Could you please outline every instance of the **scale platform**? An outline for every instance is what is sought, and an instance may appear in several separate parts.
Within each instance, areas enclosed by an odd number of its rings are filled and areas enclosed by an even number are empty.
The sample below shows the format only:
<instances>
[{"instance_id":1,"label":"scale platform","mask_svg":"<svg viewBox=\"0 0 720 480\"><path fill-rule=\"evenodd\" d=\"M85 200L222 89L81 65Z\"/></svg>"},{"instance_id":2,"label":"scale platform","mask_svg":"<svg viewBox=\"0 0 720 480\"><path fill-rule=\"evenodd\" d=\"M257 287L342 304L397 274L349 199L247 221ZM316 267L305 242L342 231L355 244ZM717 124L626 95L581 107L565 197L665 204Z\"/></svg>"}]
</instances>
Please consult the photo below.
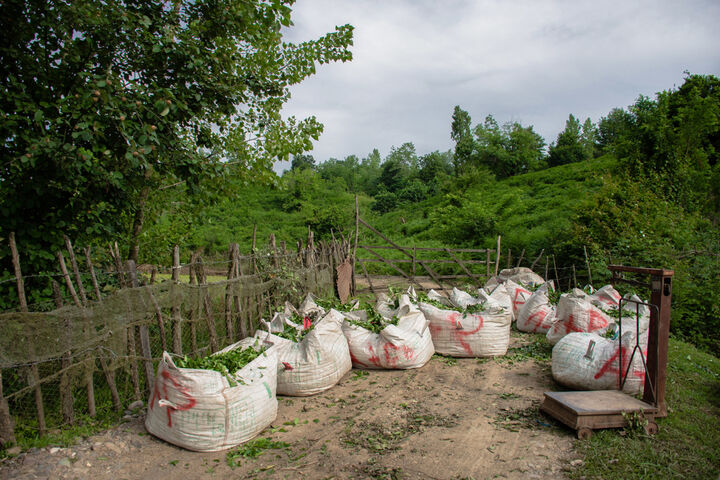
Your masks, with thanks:
<instances>
[{"instance_id":1,"label":"scale platform","mask_svg":"<svg viewBox=\"0 0 720 480\"><path fill-rule=\"evenodd\" d=\"M642 412L648 421L645 429L648 434L653 434L657 432L657 425L654 420L659 408L628 395L618 390L593 391L544 392L544 400L540 409L576 431L579 439L589 439L594 429L611 428L618 428L627 426L627 421L622 413Z\"/></svg>"}]
</instances>

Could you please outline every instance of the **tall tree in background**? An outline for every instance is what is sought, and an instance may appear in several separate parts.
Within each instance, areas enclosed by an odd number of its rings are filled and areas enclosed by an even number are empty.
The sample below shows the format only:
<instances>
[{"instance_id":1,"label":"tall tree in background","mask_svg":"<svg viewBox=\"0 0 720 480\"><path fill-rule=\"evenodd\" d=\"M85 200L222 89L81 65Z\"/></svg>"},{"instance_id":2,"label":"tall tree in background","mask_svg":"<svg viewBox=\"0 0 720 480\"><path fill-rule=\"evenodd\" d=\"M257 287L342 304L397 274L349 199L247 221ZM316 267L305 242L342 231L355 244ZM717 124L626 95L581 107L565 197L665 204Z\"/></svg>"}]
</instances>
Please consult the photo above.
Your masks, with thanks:
<instances>
[{"instance_id":1,"label":"tall tree in background","mask_svg":"<svg viewBox=\"0 0 720 480\"><path fill-rule=\"evenodd\" d=\"M461 172L466 165L472 164L475 147L475 143L471 129L471 118L468 112L464 111L460 106L455 106L452 117L451 132L451 137L455 142L454 161L455 171L456 175Z\"/></svg>"},{"instance_id":2,"label":"tall tree in background","mask_svg":"<svg viewBox=\"0 0 720 480\"><path fill-rule=\"evenodd\" d=\"M0 43L0 132L3 163L0 169L0 224L3 232L15 231L28 251L40 256L61 242L63 232L74 238L107 239L130 235L129 257L137 261L137 245L150 195L174 184L192 193L200 190L203 180L253 172L270 177L272 162L308 150L323 128L314 118L283 120L279 111L289 96L289 88L315 72L317 63L351 60L352 26L346 25L316 40L295 44L283 43L280 29L290 26L291 0L158 0L99 2L88 0L34 2L11 0L0 3L0 23L3 33ZM52 258L30 258L35 265Z\"/></svg>"},{"instance_id":3,"label":"tall tree in background","mask_svg":"<svg viewBox=\"0 0 720 480\"><path fill-rule=\"evenodd\" d=\"M570 114L564 130L558 136L556 142L549 147L548 158L549 167L582 161L588 159L586 148L583 143L582 130L580 121Z\"/></svg>"},{"instance_id":4,"label":"tall tree in background","mask_svg":"<svg viewBox=\"0 0 720 480\"><path fill-rule=\"evenodd\" d=\"M316 167L315 160L313 156L308 154L297 154L299 155L294 155L291 164L291 170L313 169Z\"/></svg>"}]
</instances>

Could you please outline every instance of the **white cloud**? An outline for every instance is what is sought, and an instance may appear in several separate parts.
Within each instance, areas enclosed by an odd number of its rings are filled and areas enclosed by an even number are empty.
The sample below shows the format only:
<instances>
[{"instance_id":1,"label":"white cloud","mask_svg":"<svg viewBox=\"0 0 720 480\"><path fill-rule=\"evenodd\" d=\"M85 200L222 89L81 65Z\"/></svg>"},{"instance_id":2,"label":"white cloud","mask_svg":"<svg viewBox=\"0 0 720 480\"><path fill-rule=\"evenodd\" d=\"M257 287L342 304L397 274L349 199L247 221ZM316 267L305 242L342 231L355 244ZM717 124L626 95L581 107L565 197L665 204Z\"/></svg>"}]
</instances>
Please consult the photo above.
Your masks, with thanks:
<instances>
[{"instance_id":1,"label":"white cloud","mask_svg":"<svg viewBox=\"0 0 720 480\"><path fill-rule=\"evenodd\" d=\"M640 93L647 95L682 84L683 71L718 75L720 68L720 29L716 28L720 15L720 1L572 1L568 0L503 2L499 1L325 0L299 0L293 8L294 27L285 32L287 40L300 41L318 37L347 22L355 26L353 62L320 66L318 73L293 89L285 114L300 116L316 115L326 129L312 153L318 161L355 154L363 157L375 147L387 155L391 146L413 141L419 153L452 148L449 132L453 106L460 105L471 113L475 124L491 113L499 122L516 121L531 125L551 143L562 128L569 113L596 121L615 107L631 105Z\"/></svg>"}]
</instances>

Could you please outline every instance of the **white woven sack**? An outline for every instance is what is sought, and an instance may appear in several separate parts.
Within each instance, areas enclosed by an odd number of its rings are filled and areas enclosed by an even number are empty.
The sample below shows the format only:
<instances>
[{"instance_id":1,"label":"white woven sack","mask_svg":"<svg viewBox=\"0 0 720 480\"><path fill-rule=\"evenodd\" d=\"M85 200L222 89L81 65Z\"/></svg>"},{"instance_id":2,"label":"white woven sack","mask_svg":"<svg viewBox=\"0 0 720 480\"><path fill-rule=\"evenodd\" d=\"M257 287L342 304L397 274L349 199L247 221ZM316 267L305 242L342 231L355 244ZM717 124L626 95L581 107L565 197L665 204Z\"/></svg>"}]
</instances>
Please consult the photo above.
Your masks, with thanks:
<instances>
[{"instance_id":1,"label":"white woven sack","mask_svg":"<svg viewBox=\"0 0 720 480\"><path fill-rule=\"evenodd\" d=\"M530 268L524 267L515 267L501 270L498 276L501 281L511 280L516 283L528 286L537 286L542 285L545 281L542 276L535 274Z\"/></svg>"},{"instance_id":2,"label":"white woven sack","mask_svg":"<svg viewBox=\"0 0 720 480\"><path fill-rule=\"evenodd\" d=\"M277 393L282 395L299 396L307 396L317 394L334 386L352 367L348 345L342 330L343 315L332 308L299 343L277 336L265 331L257 331L255 337L274 343L272 349L276 350L278 358Z\"/></svg>"},{"instance_id":3,"label":"white woven sack","mask_svg":"<svg viewBox=\"0 0 720 480\"><path fill-rule=\"evenodd\" d=\"M347 339L353 366L360 368L377 369L402 369L419 368L426 364L435 352L429 328L429 322L421 311L411 303L408 295L404 294L399 298L399 306L390 316L398 316L398 325L388 325L379 333L375 333L349 322L347 318L366 318L365 311L347 313L342 328Z\"/></svg>"},{"instance_id":4,"label":"white woven sack","mask_svg":"<svg viewBox=\"0 0 720 480\"><path fill-rule=\"evenodd\" d=\"M605 285L588 297L589 301L595 305L604 309L618 309L618 303L622 297L619 292L616 291L612 285Z\"/></svg>"},{"instance_id":5,"label":"white woven sack","mask_svg":"<svg viewBox=\"0 0 720 480\"><path fill-rule=\"evenodd\" d=\"M555 320L555 306L551 304L548 295L549 288L552 288L552 281L544 284L537 289L519 310L517 318L517 327L520 331L536 333L547 333Z\"/></svg>"},{"instance_id":6,"label":"white woven sack","mask_svg":"<svg viewBox=\"0 0 720 480\"><path fill-rule=\"evenodd\" d=\"M563 294L560 299L556 311L556 320L547 332L547 338L550 344L554 345L567 334L575 332L596 332L601 333L605 331L609 325L613 324L614 320L585 298L580 298L571 294Z\"/></svg>"},{"instance_id":7,"label":"white woven sack","mask_svg":"<svg viewBox=\"0 0 720 480\"><path fill-rule=\"evenodd\" d=\"M484 357L504 355L507 351L510 336L511 316L509 312L502 310L489 311L478 314L464 314L454 310L440 309L432 305L420 302L418 306L430 323L430 331L436 352L455 357Z\"/></svg>"},{"instance_id":8,"label":"white woven sack","mask_svg":"<svg viewBox=\"0 0 720 480\"><path fill-rule=\"evenodd\" d=\"M200 369L177 368L168 352L164 352L158 366L157 373L145 423L148 432L170 443L193 451L208 452L227 449L252 439L276 419L278 403L276 397L277 354L271 347L232 376L239 381L237 385L231 386L226 377L217 371ZM253 338L247 338L224 349L220 353L239 348L245 348L258 342Z\"/></svg>"},{"instance_id":9,"label":"white woven sack","mask_svg":"<svg viewBox=\"0 0 720 480\"><path fill-rule=\"evenodd\" d=\"M520 309L531 296L533 294L527 288L511 280L507 280L504 285L511 301L512 309L512 318L513 320L517 319L517 316Z\"/></svg>"},{"instance_id":10,"label":"white woven sack","mask_svg":"<svg viewBox=\"0 0 720 480\"><path fill-rule=\"evenodd\" d=\"M624 375L628 371L627 379L624 385L623 391L629 394L636 394L642 391L645 371L638 351L632 358L632 366L628 372L635 339L634 334L623 335L622 358L622 369L620 365L620 350L617 339L608 339L594 333L585 333L575 332L564 336L554 347L552 353L552 375L557 382L571 388L585 390L614 390L619 389L620 371Z\"/></svg>"},{"instance_id":11,"label":"white woven sack","mask_svg":"<svg viewBox=\"0 0 720 480\"><path fill-rule=\"evenodd\" d=\"M504 284L499 284L491 288L486 287L478 289L478 299L487 304L489 308L497 307L501 307L512 314L512 301Z\"/></svg>"}]
</instances>

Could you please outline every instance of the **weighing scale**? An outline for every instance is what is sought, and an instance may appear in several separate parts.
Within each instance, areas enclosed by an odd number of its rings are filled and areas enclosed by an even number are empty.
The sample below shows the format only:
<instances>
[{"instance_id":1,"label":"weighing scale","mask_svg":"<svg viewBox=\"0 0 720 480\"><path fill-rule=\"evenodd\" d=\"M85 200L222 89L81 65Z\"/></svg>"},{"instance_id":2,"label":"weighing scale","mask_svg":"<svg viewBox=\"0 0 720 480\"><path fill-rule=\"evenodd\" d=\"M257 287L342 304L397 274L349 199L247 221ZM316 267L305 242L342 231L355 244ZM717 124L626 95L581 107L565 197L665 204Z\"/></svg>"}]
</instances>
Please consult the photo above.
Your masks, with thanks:
<instances>
[{"instance_id":1,"label":"weighing scale","mask_svg":"<svg viewBox=\"0 0 720 480\"><path fill-rule=\"evenodd\" d=\"M637 338L629 360L627 369L623 372L622 348L620 349L618 375L618 390L555 392L545 392L541 410L577 431L578 438L583 439L591 438L594 429L626 427L629 423L624 415L641 413L647 421L645 428L646 433L655 434L658 429L655 419L667 416L665 395L672 288L672 278L674 274L672 270L610 265L609 269L612 273L612 284L623 283L649 288L651 292L651 299L649 304L620 300L619 305L622 319L623 303L635 303L636 313L636 327L639 322L639 305L647 305L650 310L650 318L647 351L647 358L644 354ZM634 356L639 354L645 367L644 393L641 400L621 392L632 363ZM650 278L650 283L624 278L626 273L641 275L646 279ZM622 345L622 329L620 325L618 345Z\"/></svg>"}]
</instances>

